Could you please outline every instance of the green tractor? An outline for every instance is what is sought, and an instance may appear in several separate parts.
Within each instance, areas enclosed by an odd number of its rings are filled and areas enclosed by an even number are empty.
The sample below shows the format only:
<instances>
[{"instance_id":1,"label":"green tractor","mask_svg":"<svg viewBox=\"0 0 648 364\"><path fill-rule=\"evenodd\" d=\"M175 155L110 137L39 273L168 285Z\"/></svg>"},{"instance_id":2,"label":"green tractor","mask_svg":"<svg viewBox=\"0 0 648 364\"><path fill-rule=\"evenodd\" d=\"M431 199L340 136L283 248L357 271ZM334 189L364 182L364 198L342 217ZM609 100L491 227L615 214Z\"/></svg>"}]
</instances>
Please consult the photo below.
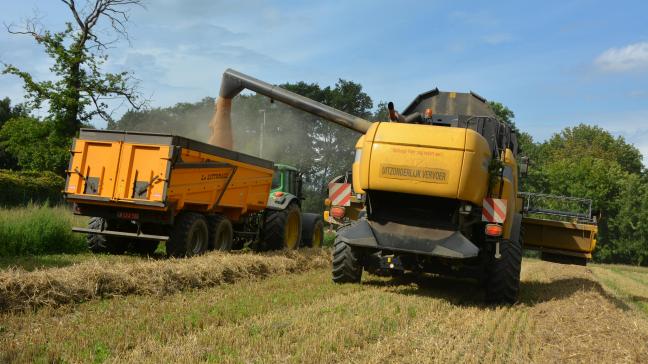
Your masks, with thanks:
<instances>
[{"instance_id":1,"label":"green tractor","mask_svg":"<svg viewBox=\"0 0 648 364\"><path fill-rule=\"evenodd\" d=\"M302 191L302 180L300 172L292 166L281 164L275 164L272 185L266 209L261 213L254 216L242 226L235 226L235 238L236 242L234 248L242 248L245 241L256 240L256 250L296 249L300 247L322 247L324 235L324 223L320 214L301 212L301 203L304 199Z\"/></svg>"}]
</instances>

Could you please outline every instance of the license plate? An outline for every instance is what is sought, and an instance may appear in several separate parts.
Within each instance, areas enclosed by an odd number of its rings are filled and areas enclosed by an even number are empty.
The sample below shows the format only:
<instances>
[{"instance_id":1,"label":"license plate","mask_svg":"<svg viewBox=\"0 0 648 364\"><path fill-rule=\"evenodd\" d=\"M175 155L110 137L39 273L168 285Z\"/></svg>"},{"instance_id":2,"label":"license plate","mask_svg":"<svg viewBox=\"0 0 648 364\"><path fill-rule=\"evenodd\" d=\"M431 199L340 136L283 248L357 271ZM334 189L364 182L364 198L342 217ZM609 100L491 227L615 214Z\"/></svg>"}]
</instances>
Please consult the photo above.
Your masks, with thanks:
<instances>
[{"instance_id":1,"label":"license plate","mask_svg":"<svg viewBox=\"0 0 648 364\"><path fill-rule=\"evenodd\" d=\"M117 217L121 219L132 220L139 220L139 213L135 212L127 212L119 211L121 212L117 212Z\"/></svg>"}]
</instances>

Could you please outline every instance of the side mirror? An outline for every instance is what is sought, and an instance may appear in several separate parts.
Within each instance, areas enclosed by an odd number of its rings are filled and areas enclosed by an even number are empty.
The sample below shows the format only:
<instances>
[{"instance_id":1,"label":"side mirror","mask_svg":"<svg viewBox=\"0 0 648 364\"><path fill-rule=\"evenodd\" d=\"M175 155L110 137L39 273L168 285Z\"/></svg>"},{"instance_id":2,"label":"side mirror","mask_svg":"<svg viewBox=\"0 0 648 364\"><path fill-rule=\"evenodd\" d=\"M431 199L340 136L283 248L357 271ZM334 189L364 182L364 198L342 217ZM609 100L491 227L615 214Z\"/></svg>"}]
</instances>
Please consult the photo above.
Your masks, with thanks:
<instances>
[{"instance_id":1,"label":"side mirror","mask_svg":"<svg viewBox=\"0 0 648 364\"><path fill-rule=\"evenodd\" d=\"M528 173L529 165L529 157L525 156L524 155L521 159L519 167L520 174L523 178L527 177Z\"/></svg>"},{"instance_id":2,"label":"side mirror","mask_svg":"<svg viewBox=\"0 0 648 364\"><path fill-rule=\"evenodd\" d=\"M305 198L303 195L303 179L301 173L298 173L296 177L297 192L296 194L299 199L304 200Z\"/></svg>"}]
</instances>

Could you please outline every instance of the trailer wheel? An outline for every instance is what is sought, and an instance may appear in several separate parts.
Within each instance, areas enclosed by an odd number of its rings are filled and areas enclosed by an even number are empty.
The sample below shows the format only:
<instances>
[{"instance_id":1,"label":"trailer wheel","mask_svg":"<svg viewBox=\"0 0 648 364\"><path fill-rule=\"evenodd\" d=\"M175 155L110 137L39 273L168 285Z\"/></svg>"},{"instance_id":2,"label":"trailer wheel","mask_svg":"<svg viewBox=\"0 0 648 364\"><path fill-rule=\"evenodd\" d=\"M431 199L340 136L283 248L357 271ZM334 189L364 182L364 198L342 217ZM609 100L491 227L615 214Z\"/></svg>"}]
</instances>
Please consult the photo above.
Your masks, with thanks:
<instances>
[{"instance_id":1,"label":"trailer wheel","mask_svg":"<svg viewBox=\"0 0 648 364\"><path fill-rule=\"evenodd\" d=\"M288 249L290 250L297 249L301 240L301 214L299 206L295 203L290 203L286 209L278 211L267 211L263 227L263 240L266 247L272 249Z\"/></svg>"},{"instance_id":2,"label":"trailer wheel","mask_svg":"<svg viewBox=\"0 0 648 364\"><path fill-rule=\"evenodd\" d=\"M324 224L321 215L312 213L303 213L302 216L302 227L301 231L302 237L302 246L310 247L319 248L323 245L324 229Z\"/></svg>"},{"instance_id":3,"label":"trailer wheel","mask_svg":"<svg viewBox=\"0 0 648 364\"><path fill-rule=\"evenodd\" d=\"M212 215L207 218L209 226L209 249L224 251L229 251L232 249L233 241L233 228L229 219L222 215Z\"/></svg>"},{"instance_id":4,"label":"trailer wheel","mask_svg":"<svg viewBox=\"0 0 648 364\"><path fill-rule=\"evenodd\" d=\"M514 304L517 300L520 284L520 275L522 256L522 241L511 241L505 240L500 243L500 249L501 259L496 259L491 256L491 260L487 268L486 287L486 301L493 304Z\"/></svg>"},{"instance_id":5,"label":"trailer wheel","mask_svg":"<svg viewBox=\"0 0 648 364\"><path fill-rule=\"evenodd\" d=\"M169 239L166 244L166 252L168 257L188 257L203 254L207 249L209 243L208 238L208 224L206 219L202 214L190 212L186 212L178 215L172 229Z\"/></svg>"},{"instance_id":6,"label":"trailer wheel","mask_svg":"<svg viewBox=\"0 0 648 364\"><path fill-rule=\"evenodd\" d=\"M89 250L94 253L124 254L129 243L124 239L119 237L96 234L88 234L86 239ZM108 228L108 222L106 219L99 217L91 217L88 224L88 228L98 230L100 230Z\"/></svg>"},{"instance_id":7,"label":"trailer wheel","mask_svg":"<svg viewBox=\"0 0 648 364\"><path fill-rule=\"evenodd\" d=\"M333 253L332 281L336 283L360 283L363 269L359 262L359 260L354 248L342 241L336 238Z\"/></svg>"}]
</instances>

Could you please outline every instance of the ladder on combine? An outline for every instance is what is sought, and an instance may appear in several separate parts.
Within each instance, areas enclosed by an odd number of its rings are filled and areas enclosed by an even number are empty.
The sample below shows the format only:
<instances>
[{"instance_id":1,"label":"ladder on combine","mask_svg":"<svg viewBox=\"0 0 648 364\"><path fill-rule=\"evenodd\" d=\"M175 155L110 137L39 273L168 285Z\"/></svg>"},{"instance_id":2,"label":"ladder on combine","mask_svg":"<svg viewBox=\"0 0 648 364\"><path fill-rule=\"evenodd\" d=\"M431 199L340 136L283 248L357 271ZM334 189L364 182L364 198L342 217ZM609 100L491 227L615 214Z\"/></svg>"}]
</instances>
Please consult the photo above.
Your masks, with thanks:
<instances>
[{"instance_id":1,"label":"ladder on combine","mask_svg":"<svg viewBox=\"0 0 648 364\"><path fill-rule=\"evenodd\" d=\"M543 260L566 264L586 265L588 259L591 259L597 240L597 218L592 216L592 200L588 199L523 192L519 192L518 197L523 199L523 216L522 223L524 230L524 245L525 249L540 251Z\"/></svg>"}]
</instances>

